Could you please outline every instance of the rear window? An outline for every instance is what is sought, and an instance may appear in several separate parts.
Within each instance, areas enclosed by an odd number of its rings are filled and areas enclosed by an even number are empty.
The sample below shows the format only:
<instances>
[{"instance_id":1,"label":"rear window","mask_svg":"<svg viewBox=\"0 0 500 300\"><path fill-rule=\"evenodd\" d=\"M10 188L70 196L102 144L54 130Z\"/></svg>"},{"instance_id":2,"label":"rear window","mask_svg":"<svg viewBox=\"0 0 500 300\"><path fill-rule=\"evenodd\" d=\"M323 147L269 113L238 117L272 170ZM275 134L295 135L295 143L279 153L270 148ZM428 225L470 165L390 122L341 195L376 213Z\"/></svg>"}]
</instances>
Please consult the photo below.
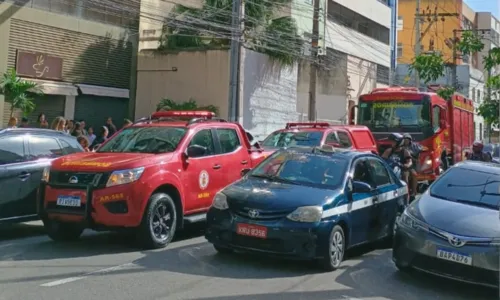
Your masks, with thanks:
<instances>
[{"instance_id":1,"label":"rear window","mask_svg":"<svg viewBox=\"0 0 500 300\"><path fill-rule=\"evenodd\" d=\"M278 131L271 134L263 141L262 146L266 147L279 148L283 147L306 146L320 146L324 131L314 131L290 132Z\"/></svg>"},{"instance_id":2,"label":"rear window","mask_svg":"<svg viewBox=\"0 0 500 300\"><path fill-rule=\"evenodd\" d=\"M494 209L498 209L500 201L500 175L498 174L463 168L452 168L442 175L431 187L430 192L431 196L451 201L462 202L472 205L490 207Z\"/></svg>"}]
</instances>

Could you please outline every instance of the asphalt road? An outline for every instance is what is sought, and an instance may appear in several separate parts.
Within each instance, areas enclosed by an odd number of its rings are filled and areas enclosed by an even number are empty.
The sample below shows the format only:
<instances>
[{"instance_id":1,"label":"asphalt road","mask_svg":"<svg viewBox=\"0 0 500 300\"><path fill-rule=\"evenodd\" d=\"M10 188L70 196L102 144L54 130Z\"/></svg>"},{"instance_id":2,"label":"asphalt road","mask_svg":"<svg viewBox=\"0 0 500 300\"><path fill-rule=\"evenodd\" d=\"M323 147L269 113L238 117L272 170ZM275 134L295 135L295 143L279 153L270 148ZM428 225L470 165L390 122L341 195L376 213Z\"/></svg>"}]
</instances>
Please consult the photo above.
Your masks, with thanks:
<instances>
[{"instance_id":1,"label":"asphalt road","mask_svg":"<svg viewBox=\"0 0 500 300\"><path fill-rule=\"evenodd\" d=\"M251 300L340 299L399 299L404 300L423 299L427 300L438 299L498 299L498 292L478 287L448 281L422 274L402 274L397 272L391 261L389 249L376 250L362 254L367 249L360 249L353 252L340 270L324 274L309 263L277 260L248 255L218 255L201 235L201 228L193 228L183 234L166 249L155 251L139 251L124 235L86 232L80 241L68 244L54 243L41 234L44 230L36 223L30 225L19 225L0 229L0 299L31 300L74 300L103 299L107 300L192 299L220 300L231 299Z\"/></svg>"}]
</instances>

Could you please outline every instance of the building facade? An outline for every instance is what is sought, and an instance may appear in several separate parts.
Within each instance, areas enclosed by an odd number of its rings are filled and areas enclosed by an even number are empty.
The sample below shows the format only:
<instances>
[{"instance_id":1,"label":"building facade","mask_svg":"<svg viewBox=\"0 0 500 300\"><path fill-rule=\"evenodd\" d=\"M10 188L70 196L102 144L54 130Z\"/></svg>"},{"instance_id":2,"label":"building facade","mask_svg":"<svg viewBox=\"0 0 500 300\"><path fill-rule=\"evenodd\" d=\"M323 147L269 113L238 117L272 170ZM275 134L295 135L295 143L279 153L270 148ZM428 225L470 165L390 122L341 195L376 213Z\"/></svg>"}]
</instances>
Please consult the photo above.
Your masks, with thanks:
<instances>
[{"instance_id":1,"label":"building facade","mask_svg":"<svg viewBox=\"0 0 500 300\"><path fill-rule=\"evenodd\" d=\"M108 0L100 2L94 2L79 0L51 1L34 1L24 1L24 5L8 1L0 3L0 40L6 41L0 44L0 73L15 67L18 76L37 83L43 92L44 96L35 96L36 110L28 116L31 123L35 123L39 114L44 113L50 122L57 116L63 116L68 119L85 119L89 125L97 126L102 125L107 117L112 117L119 126L125 117L133 115L135 88L134 68L137 49L136 35L138 22L139 6L135 1L122 1ZM19 118L20 112L11 110L11 106L0 95L0 124L6 125L12 113Z\"/></svg>"}]
</instances>

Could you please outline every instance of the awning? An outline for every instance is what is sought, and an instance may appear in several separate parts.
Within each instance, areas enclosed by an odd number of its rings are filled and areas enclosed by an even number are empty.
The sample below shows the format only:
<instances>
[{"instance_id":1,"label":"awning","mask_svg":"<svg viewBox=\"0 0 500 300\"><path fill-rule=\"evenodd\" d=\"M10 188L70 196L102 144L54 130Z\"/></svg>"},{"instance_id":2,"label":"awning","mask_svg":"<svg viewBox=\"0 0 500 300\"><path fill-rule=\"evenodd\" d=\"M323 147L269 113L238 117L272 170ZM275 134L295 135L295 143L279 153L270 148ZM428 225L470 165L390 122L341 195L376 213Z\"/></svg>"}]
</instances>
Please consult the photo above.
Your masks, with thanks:
<instances>
[{"instance_id":1,"label":"awning","mask_svg":"<svg viewBox=\"0 0 500 300\"><path fill-rule=\"evenodd\" d=\"M73 84L64 82L47 81L43 80L35 79L26 79L27 81L31 81L37 83L44 94L53 95L78 96L78 90Z\"/></svg>"},{"instance_id":2,"label":"awning","mask_svg":"<svg viewBox=\"0 0 500 300\"><path fill-rule=\"evenodd\" d=\"M101 96L105 97L124 98L129 99L129 90L127 89L114 88L98 86L81 84L75 84L80 90L82 94Z\"/></svg>"}]
</instances>

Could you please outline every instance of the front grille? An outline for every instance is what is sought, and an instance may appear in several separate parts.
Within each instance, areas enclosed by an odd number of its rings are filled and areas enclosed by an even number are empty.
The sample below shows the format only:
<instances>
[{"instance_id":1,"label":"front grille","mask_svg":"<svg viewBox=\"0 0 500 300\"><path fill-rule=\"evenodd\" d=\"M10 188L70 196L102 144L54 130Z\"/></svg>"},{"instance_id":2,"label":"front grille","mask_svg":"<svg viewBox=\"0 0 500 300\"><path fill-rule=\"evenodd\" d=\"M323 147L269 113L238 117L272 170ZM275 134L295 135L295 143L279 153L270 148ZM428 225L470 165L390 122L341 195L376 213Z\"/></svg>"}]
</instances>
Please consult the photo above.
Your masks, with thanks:
<instances>
[{"instance_id":1,"label":"front grille","mask_svg":"<svg viewBox=\"0 0 500 300\"><path fill-rule=\"evenodd\" d=\"M272 252L283 253L287 252L283 241L276 239L264 239L252 237L243 236L235 234L234 233L231 242L235 246L240 246L240 247L256 249L266 251Z\"/></svg>"},{"instance_id":2,"label":"front grille","mask_svg":"<svg viewBox=\"0 0 500 300\"><path fill-rule=\"evenodd\" d=\"M251 216L250 217L249 212L254 209L249 208L231 207L231 211L235 214L239 216L247 219L256 220L269 221L278 220L284 218L294 210L285 210L287 211L281 210L277 211L259 210L254 210L258 212L257 216Z\"/></svg>"},{"instance_id":3,"label":"front grille","mask_svg":"<svg viewBox=\"0 0 500 300\"><path fill-rule=\"evenodd\" d=\"M412 265L418 268L432 272L474 282L497 286L499 285L499 277L498 272L482 269L475 267L447 261L436 258L423 255L417 254L412 261Z\"/></svg>"},{"instance_id":4,"label":"front grille","mask_svg":"<svg viewBox=\"0 0 500 300\"><path fill-rule=\"evenodd\" d=\"M101 173L79 172L66 172L52 171L50 174L50 183L57 184L68 184L71 177L76 177L78 180L78 185L90 185L96 183L97 186L101 186L105 185L110 175L106 173ZM98 182L94 182L94 180L98 180Z\"/></svg>"}]
</instances>

